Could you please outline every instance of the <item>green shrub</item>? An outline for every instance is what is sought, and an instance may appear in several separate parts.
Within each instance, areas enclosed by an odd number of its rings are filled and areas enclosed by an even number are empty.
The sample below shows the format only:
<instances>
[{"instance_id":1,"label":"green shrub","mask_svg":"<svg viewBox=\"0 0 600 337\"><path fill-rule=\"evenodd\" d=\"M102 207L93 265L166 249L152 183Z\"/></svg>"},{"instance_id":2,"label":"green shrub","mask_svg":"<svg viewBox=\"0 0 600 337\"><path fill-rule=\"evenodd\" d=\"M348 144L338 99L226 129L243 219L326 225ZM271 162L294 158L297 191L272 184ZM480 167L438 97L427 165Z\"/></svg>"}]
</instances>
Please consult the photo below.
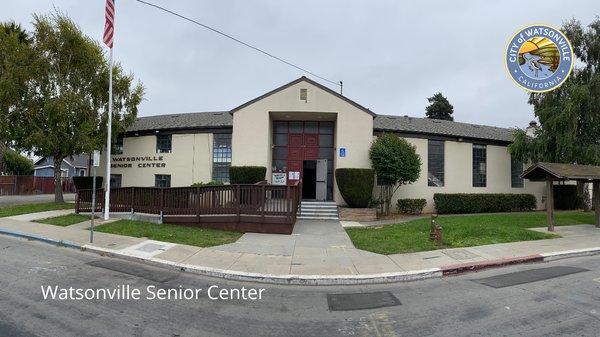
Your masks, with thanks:
<instances>
[{"instance_id":1,"label":"green shrub","mask_svg":"<svg viewBox=\"0 0 600 337\"><path fill-rule=\"evenodd\" d=\"M261 181L265 180L266 174L266 167L260 166L231 166L229 169L229 176L231 184L254 184Z\"/></svg>"},{"instance_id":2,"label":"green shrub","mask_svg":"<svg viewBox=\"0 0 600 337\"><path fill-rule=\"evenodd\" d=\"M397 209L398 213L407 214L421 214L423 209L426 204L426 199L398 199L397 204Z\"/></svg>"},{"instance_id":3,"label":"green shrub","mask_svg":"<svg viewBox=\"0 0 600 337\"><path fill-rule=\"evenodd\" d=\"M555 209L564 210L572 210L582 208L582 204L583 202L577 191L577 185L553 185L554 197L554 205Z\"/></svg>"},{"instance_id":4,"label":"green shrub","mask_svg":"<svg viewBox=\"0 0 600 337\"><path fill-rule=\"evenodd\" d=\"M213 180L212 181L206 182L207 183L201 182L194 183L190 186L193 187L200 187L217 186L221 186L225 184L221 181L217 181Z\"/></svg>"},{"instance_id":5,"label":"green shrub","mask_svg":"<svg viewBox=\"0 0 600 337\"><path fill-rule=\"evenodd\" d=\"M74 177L73 178L73 182L77 190L93 189L93 177L89 176L76 176ZM97 176L96 179L96 189L102 189L103 187L103 177Z\"/></svg>"},{"instance_id":6,"label":"green shrub","mask_svg":"<svg viewBox=\"0 0 600 337\"><path fill-rule=\"evenodd\" d=\"M370 169L348 168L340 168L335 170L335 176L339 190L344 200L345 200L349 207L356 208L361 208L368 207L372 198L374 183L374 170Z\"/></svg>"},{"instance_id":7,"label":"green shrub","mask_svg":"<svg viewBox=\"0 0 600 337\"><path fill-rule=\"evenodd\" d=\"M13 150L7 148L3 155L3 159L5 163L6 173L14 175L32 175L34 171L34 165L32 161L24 156Z\"/></svg>"},{"instance_id":8,"label":"green shrub","mask_svg":"<svg viewBox=\"0 0 600 337\"><path fill-rule=\"evenodd\" d=\"M486 194L482 193L466 194L459 193L455 194L435 193L434 200L436 209L439 214L464 214L473 213L496 212L525 211L530 211L536 209L536 199L534 195L530 194Z\"/></svg>"}]
</instances>

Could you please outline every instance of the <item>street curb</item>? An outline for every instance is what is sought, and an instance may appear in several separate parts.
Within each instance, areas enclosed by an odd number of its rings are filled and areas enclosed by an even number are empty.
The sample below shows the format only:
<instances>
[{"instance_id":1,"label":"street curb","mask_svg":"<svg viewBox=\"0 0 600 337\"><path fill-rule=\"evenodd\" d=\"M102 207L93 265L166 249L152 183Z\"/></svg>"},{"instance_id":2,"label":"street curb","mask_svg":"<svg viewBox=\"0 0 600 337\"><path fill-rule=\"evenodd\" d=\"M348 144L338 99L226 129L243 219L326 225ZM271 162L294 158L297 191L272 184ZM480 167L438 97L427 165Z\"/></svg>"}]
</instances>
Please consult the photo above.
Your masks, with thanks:
<instances>
[{"instance_id":1,"label":"street curb","mask_svg":"<svg viewBox=\"0 0 600 337\"><path fill-rule=\"evenodd\" d=\"M82 246L76 243L65 240L58 240L38 235L5 229L6 228L0 228L0 234L3 234L15 237L27 239L34 240L54 245L73 249L82 250Z\"/></svg>"},{"instance_id":2,"label":"street curb","mask_svg":"<svg viewBox=\"0 0 600 337\"><path fill-rule=\"evenodd\" d=\"M215 277L230 280L273 284L292 285L310 285L314 286L335 285L356 285L390 283L411 281L442 277L442 273L440 268L433 268L414 271L410 271L362 275L280 275L253 273L198 266L181 263L154 258L139 257L121 253L115 250L97 247L89 245L84 245L81 249L105 256L113 257L136 262L143 262L151 265L169 268L210 277Z\"/></svg>"},{"instance_id":3,"label":"street curb","mask_svg":"<svg viewBox=\"0 0 600 337\"><path fill-rule=\"evenodd\" d=\"M476 262L472 262L460 264L450 265L442 267L442 272L444 276L447 276L461 274L466 272L477 271L491 268L507 266L511 265L529 263L540 262L544 262L544 257L538 253L534 255L524 256L512 258L499 259L495 260Z\"/></svg>"},{"instance_id":4,"label":"street curb","mask_svg":"<svg viewBox=\"0 0 600 337\"><path fill-rule=\"evenodd\" d=\"M363 275L279 275L244 272L192 265L155 258L138 257L107 248L102 248L87 244L82 245L65 240L58 240L38 235L0 228L0 234L38 241L58 246L70 248L125 260L207 276L231 280L273 284L322 286L327 285L357 285L391 283L414 281L455 275L487 269L519 264L551 261L576 257L590 256L600 254L600 247L556 252L479 262L473 262L419 270Z\"/></svg>"}]
</instances>

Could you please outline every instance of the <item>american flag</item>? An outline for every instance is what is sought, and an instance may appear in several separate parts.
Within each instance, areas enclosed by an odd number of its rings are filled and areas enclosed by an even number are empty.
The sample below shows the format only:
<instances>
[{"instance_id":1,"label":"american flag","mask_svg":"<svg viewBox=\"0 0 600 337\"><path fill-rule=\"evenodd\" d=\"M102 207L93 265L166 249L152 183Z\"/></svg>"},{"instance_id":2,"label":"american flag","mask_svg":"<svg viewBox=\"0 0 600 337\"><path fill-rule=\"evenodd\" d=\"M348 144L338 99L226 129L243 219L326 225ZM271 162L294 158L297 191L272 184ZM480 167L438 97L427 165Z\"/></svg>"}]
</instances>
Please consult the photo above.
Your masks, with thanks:
<instances>
[{"instance_id":1,"label":"american flag","mask_svg":"<svg viewBox=\"0 0 600 337\"><path fill-rule=\"evenodd\" d=\"M114 23L114 13L115 11L114 0L106 0L105 17L105 27L104 32L103 41L108 47L112 49L113 45Z\"/></svg>"}]
</instances>

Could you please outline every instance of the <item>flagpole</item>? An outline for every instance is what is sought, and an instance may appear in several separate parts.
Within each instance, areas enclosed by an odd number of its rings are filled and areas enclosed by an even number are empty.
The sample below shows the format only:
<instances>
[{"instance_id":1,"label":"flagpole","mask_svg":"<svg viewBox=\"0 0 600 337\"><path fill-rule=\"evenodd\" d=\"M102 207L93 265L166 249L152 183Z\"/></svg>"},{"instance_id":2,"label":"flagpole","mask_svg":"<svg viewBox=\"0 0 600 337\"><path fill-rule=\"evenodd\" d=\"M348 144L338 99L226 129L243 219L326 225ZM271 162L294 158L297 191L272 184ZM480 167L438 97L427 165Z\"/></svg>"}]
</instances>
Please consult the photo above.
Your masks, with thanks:
<instances>
[{"instance_id":1,"label":"flagpole","mask_svg":"<svg viewBox=\"0 0 600 337\"><path fill-rule=\"evenodd\" d=\"M110 187L111 165L112 131L112 100L113 92L112 88L113 58L113 50L111 45L109 56L109 92L108 113L107 132L106 155L105 195L104 212L104 220L109 220L110 204Z\"/></svg>"}]
</instances>

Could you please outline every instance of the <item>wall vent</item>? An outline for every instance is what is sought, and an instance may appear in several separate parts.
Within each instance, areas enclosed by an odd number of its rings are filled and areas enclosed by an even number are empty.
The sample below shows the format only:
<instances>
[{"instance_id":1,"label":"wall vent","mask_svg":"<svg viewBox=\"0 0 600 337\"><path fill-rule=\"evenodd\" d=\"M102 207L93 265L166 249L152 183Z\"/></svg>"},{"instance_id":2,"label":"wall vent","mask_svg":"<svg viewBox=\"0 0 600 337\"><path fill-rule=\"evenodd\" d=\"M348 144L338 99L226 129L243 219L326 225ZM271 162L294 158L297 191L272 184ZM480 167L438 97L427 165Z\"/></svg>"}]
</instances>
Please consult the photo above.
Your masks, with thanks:
<instances>
[{"instance_id":1,"label":"wall vent","mask_svg":"<svg viewBox=\"0 0 600 337\"><path fill-rule=\"evenodd\" d=\"M306 102L308 101L308 96L307 89L305 88L301 88L300 91L300 100L302 100Z\"/></svg>"}]
</instances>

